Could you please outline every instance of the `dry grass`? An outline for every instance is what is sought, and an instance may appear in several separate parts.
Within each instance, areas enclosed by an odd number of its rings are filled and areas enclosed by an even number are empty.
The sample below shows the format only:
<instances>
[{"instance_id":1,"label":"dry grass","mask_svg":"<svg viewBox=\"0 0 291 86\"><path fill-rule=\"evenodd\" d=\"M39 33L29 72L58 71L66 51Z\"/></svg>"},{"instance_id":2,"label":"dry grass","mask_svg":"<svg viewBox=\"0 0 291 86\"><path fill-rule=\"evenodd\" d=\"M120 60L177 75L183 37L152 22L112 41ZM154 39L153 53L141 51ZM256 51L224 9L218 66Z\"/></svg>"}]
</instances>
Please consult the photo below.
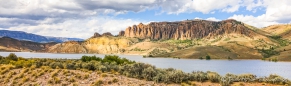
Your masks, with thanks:
<instances>
[{"instance_id":1,"label":"dry grass","mask_svg":"<svg viewBox=\"0 0 291 86\"><path fill-rule=\"evenodd\" d=\"M0 72L5 71L0 76L0 85L10 85L17 86L22 85L26 86L33 85L41 85L41 86L45 85L61 86L65 85L74 86L79 85L83 86L102 85L109 85L113 86L120 85L124 86L127 85L132 85L136 86L138 84L149 85L153 85L166 86L166 84L160 83L155 83L152 81L148 81L140 80L132 78L128 78L124 76L118 74L112 73L101 73L98 71L87 71L77 70L57 69L52 69L48 67L34 68L26 68L14 69L12 66L8 65L0 65L0 69L6 69L4 70L0 70ZM172 84L170 85L175 85L179 86L176 84Z\"/></svg>"}]
</instances>

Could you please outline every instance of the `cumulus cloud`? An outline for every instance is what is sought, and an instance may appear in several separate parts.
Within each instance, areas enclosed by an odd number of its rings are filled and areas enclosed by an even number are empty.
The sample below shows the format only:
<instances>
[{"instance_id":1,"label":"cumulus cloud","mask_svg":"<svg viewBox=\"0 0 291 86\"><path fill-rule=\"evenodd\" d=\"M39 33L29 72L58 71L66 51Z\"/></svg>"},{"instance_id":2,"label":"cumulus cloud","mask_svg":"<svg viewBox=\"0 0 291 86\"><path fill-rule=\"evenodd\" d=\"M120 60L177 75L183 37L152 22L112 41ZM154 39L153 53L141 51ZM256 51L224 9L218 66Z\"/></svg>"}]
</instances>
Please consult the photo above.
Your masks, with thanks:
<instances>
[{"instance_id":1,"label":"cumulus cloud","mask_svg":"<svg viewBox=\"0 0 291 86\"><path fill-rule=\"evenodd\" d=\"M125 28L134 24L136 24L140 23L139 21L128 19L118 19L110 17L90 17L92 18L80 19L67 19L60 23L51 23L53 24L50 23L55 21L56 20L49 19L45 19L45 21L41 21L41 23L37 25L21 25L13 27L8 28L9 30L24 31L31 33L39 34L47 36L51 36L70 37L82 38L86 39L92 36L94 32L102 33L106 32L110 32L113 34L118 34L118 32L125 29Z\"/></svg>"},{"instance_id":2,"label":"cumulus cloud","mask_svg":"<svg viewBox=\"0 0 291 86\"><path fill-rule=\"evenodd\" d=\"M251 8L265 8L266 12L263 14L258 16L246 15L241 14L239 15L236 14L230 17L229 18L238 20L254 26L259 27L265 27L269 25L283 23L289 23L291 20L291 11L287 11L290 9L291 9L291 2L288 0L282 0L278 1L270 0L258 0L257 3L246 5L247 9L251 10Z\"/></svg>"},{"instance_id":3,"label":"cumulus cloud","mask_svg":"<svg viewBox=\"0 0 291 86\"><path fill-rule=\"evenodd\" d=\"M204 20L218 21L222 21L219 19L214 18L216 17L210 17Z\"/></svg>"},{"instance_id":4,"label":"cumulus cloud","mask_svg":"<svg viewBox=\"0 0 291 86\"><path fill-rule=\"evenodd\" d=\"M193 1L190 8L196 11L204 13L208 13L214 10L218 10L222 9L222 11L230 12L234 12L238 10L240 6L239 7L239 2L240 4L241 0L226 0L222 1L216 0L193 0Z\"/></svg>"},{"instance_id":5,"label":"cumulus cloud","mask_svg":"<svg viewBox=\"0 0 291 86\"><path fill-rule=\"evenodd\" d=\"M127 27L133 24L137 24L141 22L148 22L153 20L146 20L124 19L116 18L115 15L124 14L131 12L141 12L149 10L156 10L161 11L161 15L172 14L188 13L199 12L204 14L227 13L233 13L239 11L242 7L248 11L255 12L258 10L263 10L267 11L264 14L257 16L242 14L236 14L228 18L236 19L258 27L266 26L272 24L285 23L289 23L291 20L291 11L288 10L291 9L291 2L288 0L282 0L278 1L274 0L222 0L224 1L216 0L0 0L0 23L1 21L0 29L6 29L24 31L43 35L52 36L77 37L82 38L87 38L91 36L94 32L111 32L116 35L120 30L123 30ZM221 20L214 17L210 17L205 19L207 20L218 21Z\"/></svg>"}]
</instances>

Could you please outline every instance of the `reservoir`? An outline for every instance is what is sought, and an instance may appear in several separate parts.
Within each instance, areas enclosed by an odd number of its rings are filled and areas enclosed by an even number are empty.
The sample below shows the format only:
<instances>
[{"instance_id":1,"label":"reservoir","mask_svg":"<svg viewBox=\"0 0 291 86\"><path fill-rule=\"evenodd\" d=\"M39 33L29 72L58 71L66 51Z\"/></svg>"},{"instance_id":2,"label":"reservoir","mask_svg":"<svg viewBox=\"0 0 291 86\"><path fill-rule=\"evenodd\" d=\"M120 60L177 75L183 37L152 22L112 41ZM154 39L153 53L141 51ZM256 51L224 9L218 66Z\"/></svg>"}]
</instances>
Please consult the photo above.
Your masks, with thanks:
<instances>
[{"instance_id":1,"label":"reservoir","mask_svg":"<svg viewBox=\"0 0 291 86\"><path fill-rule=\"evenodd\" d=\"M122 57L139 62L147 63L155 66L159 68L173 68L181 70L185 72L200 71L211 71L219 73L219 74L224 75L227 73L238 74L248 74L246 73L254 74L260 77L267 76L271 74L276 74L288 79L291 80L291 62L273 62L258 60L209 60L189 59L183 59L163 58L143 58L142 56L138 55L117 55L121 57ZM100 54L65 54L45 53L40 53L20 52L0 52L1 57L2 56L7 56L11 53L15 53L17 56L27 58L61 58L66 59L64 58L71 59L79 59L84 55L91 56L95 55L102 58L106 55Z\"/></svg>"}]
</instances>

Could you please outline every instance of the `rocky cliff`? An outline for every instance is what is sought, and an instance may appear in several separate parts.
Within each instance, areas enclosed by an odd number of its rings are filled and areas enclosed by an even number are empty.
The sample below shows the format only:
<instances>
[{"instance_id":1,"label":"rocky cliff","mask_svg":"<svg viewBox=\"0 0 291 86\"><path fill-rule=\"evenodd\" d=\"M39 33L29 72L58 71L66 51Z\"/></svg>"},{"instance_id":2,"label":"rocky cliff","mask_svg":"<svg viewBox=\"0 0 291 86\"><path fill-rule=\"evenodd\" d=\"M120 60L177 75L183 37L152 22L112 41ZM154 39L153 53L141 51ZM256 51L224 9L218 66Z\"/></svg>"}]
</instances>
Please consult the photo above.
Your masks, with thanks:
<instances>
[{"instance_id":1,"label":"rocky cliff","mask_svg":"<svg viewBox=\"0 0 291 86\"><path fill-rule=\"evenodd\" d=\"M41 52L47 49L47 48L52 46L56 44L57 43L39 43L28 41L23 41L15 39L8 37L1 37L0 40L0 51L15 51L13 52L17 51L15 52L22 51L26 52L31 51L36 51Z\"/></svg>"},{"instance_id":2,"label":"rocky cliff","mask_svg":"<svg viewBox=\"0 0 291 86\"><path fill-rule=\"evenodd\" d=\"M127 37L137 37L142 39L146 38L155 39L182 39L180 40L188 39L192 39L208 37L209 38L214 37L218 35L230 34L231 33L246 35L246 36L251 37L254 35L254 32L250 29L240 22L235 20L229 19L230 20L219 21L219 22L203 20L191 20L175 22L153 22L147 25L145 25L141 23L138 25L133 25L132 27L128 27L124 32L120 32L120 34L119 35Z\"/></svg>"},{"instance_id":3,"label":"rocky cliff","mask_svg":"<svg viewBox=\"0 0 291 86\"><path fill-rule=\"evenodd\" d=\"M57 44L51 47L47 50L47 52L54 53L90 53L107 54L116 54L123 53L127 47L128 47L132 44L138 42L138 40L134 40L134 37L133 39L121 37L116 37L110 36L110 33L106 33L102 35L98 35L98 33L95 33L93 37L82 42L79 42L71 41Z\"/></svg>"}]
</instances>

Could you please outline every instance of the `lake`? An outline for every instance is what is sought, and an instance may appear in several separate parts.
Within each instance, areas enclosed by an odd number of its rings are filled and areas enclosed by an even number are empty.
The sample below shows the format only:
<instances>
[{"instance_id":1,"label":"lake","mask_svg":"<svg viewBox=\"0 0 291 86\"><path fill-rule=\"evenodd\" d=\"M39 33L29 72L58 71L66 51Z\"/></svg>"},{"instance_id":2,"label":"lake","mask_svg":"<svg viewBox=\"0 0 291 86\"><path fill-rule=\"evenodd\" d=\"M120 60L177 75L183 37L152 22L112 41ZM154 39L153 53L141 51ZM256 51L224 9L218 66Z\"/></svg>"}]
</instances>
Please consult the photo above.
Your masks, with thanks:
<instances>
[{"instance_id":1,"label":"lake","mask_svg":"<svg viewBox=\"0 0 291 86\"><path fill-rule=\"evenodd\" d=\"M217 72L222 75L225 75L226 73L239 74L244 74L249 73L254 74L258 76L267 76L271 74L276 74L288 79L291 80L291 62L273 62L258 60L209 60L189 59L183 59L163 58L143 58L142 56L136 55L118 55L118 56L127 58L128 59L133 60L137 62L141 62L150 64L154 65L159 68L173 68L182 70L185 72L200 71L204 71L204 72L208 71L212 71ZM13 52L14 53L18 56L20 56L26 58L62 58L75 59L79 59L84 55L92 56L95 55L99 57L103 57L106 55L98 54L62 54L44 53L40 53L20 52ZM11 52L0 52L1 57L2 56L8 56Z\"/></svg>"}]
</instances>

